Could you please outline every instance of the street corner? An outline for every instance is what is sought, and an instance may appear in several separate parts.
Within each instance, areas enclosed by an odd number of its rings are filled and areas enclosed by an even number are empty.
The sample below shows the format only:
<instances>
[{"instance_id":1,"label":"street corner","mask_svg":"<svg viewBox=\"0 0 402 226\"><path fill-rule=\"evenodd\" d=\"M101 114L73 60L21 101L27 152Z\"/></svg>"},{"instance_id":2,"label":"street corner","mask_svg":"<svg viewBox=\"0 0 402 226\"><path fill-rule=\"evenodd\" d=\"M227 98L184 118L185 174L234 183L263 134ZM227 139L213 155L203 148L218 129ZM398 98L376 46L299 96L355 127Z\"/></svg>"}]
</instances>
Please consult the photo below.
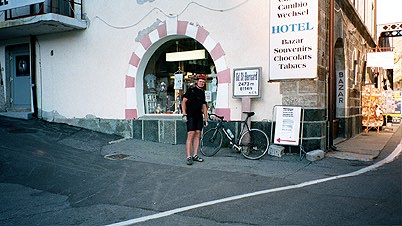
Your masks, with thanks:
<instances>
[{"instance_id":1,"label":"street corner","mask_svg":"<svg viewBox=\"0 0 402 226\"><path fill-rule=\"evenodd\" d=\"M359 161L370 162L374 160L374 159L378 157L379 153L378 151L378 154L369 154L355 153L344 151L330 151L332 152L327 152L325 155L325 157L330 158L336 158L346 160L354 160Z\"/></svg>"}]
</instances>

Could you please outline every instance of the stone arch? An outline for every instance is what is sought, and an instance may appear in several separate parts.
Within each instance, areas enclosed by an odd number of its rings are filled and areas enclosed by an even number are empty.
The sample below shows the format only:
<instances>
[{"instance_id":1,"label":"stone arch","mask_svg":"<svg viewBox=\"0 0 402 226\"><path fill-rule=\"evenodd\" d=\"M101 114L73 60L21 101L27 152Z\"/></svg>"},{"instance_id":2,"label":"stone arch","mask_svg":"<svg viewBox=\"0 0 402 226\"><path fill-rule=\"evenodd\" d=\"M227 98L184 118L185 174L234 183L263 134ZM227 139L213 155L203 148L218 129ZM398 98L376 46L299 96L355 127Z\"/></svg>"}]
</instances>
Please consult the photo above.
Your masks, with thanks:
<instances>
[{"instance_id":1,"label":"stone arch","mask_svg":"<svg viewBox=\"0 0 402 226\"><path fill-rule=\"evenodd\" d=\"M211 56L214 62L218 78L217 101L216 99L217 105L215 109L216 113L225 116L226 119L230 120L229 95L229 86L231 82L230 77L230 69L228 68L224 57L225 53L220 44L221 43L215 41L207 30L201 26L187 21L179 21L177 17L168 18L158 26L158 27L147 34L140 40L140 44L132 54L129 63L129 67L125 78L126 100L125 119L136 119L142 112L142 89L140 85L142 82L143 71L141 71L141 65L146 65L148 60L146 56L147 52L150 52L152 45L160 41L169 37L180 36L186 36L195 39L204 46Z\"/></svg>"}]
</instances>

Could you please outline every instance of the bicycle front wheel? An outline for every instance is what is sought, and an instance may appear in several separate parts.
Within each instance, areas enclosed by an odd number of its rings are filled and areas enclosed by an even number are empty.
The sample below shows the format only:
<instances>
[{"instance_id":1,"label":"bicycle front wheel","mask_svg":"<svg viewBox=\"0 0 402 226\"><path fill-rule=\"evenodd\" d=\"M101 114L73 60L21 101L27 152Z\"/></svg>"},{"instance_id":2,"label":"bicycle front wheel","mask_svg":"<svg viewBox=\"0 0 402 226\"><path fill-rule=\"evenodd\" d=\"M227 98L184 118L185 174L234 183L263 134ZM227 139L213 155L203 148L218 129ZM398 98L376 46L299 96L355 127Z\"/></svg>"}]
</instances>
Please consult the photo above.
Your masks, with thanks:
<instances>
[{"instance_id":1,"label":"bicycle front wheel","mask_svg":"<svg viewBox=\"0 0 402 226\"><path fill-rule=\"evenodd\" d=\"M205 156L209 157L214 155L220 150L222 143L223 138L222 133L221 131L216 128L212 128L203 133L200 142L200 152Z\"/></svg>"},{"instance_id":2,"label":"bicycle front wheel","mask_svg":"<svg viewBox=\"0 0 402 226\"><path fill-rule=\"evenodd\" d=\"M262 131L258 129L252 129L250 130L245 132L240 138L239 143L241 148L241 152L245 158L253 160L259 159L263 156L265 155L268 150L269 144L269 140L267 134Z\"/></svg>"}]
</instances>

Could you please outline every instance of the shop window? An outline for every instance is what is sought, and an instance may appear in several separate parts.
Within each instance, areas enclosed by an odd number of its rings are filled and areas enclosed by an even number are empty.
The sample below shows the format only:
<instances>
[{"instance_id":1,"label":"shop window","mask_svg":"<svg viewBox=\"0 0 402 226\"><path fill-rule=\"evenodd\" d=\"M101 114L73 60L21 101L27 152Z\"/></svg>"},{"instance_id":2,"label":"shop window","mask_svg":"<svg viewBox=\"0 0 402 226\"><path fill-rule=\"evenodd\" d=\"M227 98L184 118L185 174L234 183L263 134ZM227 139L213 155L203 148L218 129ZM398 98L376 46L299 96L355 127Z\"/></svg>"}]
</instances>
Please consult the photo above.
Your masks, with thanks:
<instances>
[{"instance_id":1,"label":"shop window","mask_svg":"<svg viewBox=\"0 0 402 226\"><path fill-rule=\"evenodd\" d=\"M205 74L207 78L205 89L206 93L206 98L209 112L214 112L216 104L217 85L218 85L215 67L212 58L205 49L205 59L193 59L177 61L166 61L166 53L199 50L204 50L203 46L195 40L190 38L185 39L181 39L169 41L162 45L153 55L147 64L143 79L144 101L145 114L181 114L181 105L182 97L188 88L195 85L196 74Z\"/></svg>"},{"instance_id":2,"label":"shop window","mask_svg":"<svg viewBox=\"0 0 402 226\"><path fill-rule=\"evenodd\" d=\"M15 64L16 68L15 70L16 74L16 77L29 76L30 76L29 55L22 55L20 56L16 56L16 61L17 63Z\"/></svg>"},{"instance_id":3,"label":"shop window","mask_svg":"<svg viewBox=\"0 0 402 226\"><path fill-rule=\"evenodd\" d=\"M74 1L68 0L51 0L50 3L51 12L71 17L75 16L73 15L74 5L80 3L75 3Z\"/></svg>"}]
</instances>

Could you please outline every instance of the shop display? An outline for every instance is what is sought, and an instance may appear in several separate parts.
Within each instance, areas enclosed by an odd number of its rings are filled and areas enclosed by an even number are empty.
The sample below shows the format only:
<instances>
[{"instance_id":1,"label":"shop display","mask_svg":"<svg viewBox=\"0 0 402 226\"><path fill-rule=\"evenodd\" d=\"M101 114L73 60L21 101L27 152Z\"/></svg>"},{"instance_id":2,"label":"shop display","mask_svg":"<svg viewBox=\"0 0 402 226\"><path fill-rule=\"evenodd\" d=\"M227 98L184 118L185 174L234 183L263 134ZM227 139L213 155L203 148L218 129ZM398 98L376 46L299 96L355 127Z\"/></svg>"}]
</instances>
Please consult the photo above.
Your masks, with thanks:
<instances>
[{"instance_id":1,"label":"shop display","mask_svg":"<svg viewBox=\"0 0 402 226\"><path fill-rule=\"evenodd\" d=\"M149 59L144 71L142 91L144 96L143 101L145 114L181 114L181 107L182 97L187 89L195 85L195 79L198 74L203 74L207 76L205 87L207 104L209 112L214 112L216 104L218 81L214 61L209 53L201 43L192 38L180 38L167 41L156 50Z\"/></svg>"},{"instance_id":2,"label":"shop display","mask_svg":"<svg viewBox=\"0 0 402 226\"><path fill-rule=\"evenodd\" d=\"M401 91L385 90L383 93L384 100L383 107L384 114L386 121L387 124L392 122L394 124L398 124L400 123L401 111Z\"/></svg>"},{"instance_id":3,"label":"shop display","mask_svg":"<svg viewBox=\"0 0 402 226\"><path fill-rule=\"evenodd\" d=\"M180 71L180 73L175 73L168 76L159 77L152 75L147 75L144 79L144 93L145 114L181 114L181 103L182 97L188 88L195 85L196 74L192 73L188 73ZM216 73L207 74L207 79L205 88L206 92L206 99L208 106L208 111L213 114L216 100L217 84Z\"/></svg>"},{"instance_id":4,"label":"shop display","mask_svg":"<svg viewBox=\"0 0 402 226\"><path fill-rule=\"evenodd\" d=\"M145 100L146 112L153 113L157 112L156 111L156 94L145 94Z\"/></svg>"},{"instance_id":5,"label":"shop display","mask_svg":"<svg viewBox=\"0 0 402 226\"><path fill-rule=\"evenodd\" d=\"M373 85L367 85L362 87L362 124L364 128L365 126L365 131L368 132L371 128L375 128L378 133L384 122L382 114L383 114L383 110L381 109L383 105L383 97L381 91L378 89Z\"/></svg>"}]
</instances>

